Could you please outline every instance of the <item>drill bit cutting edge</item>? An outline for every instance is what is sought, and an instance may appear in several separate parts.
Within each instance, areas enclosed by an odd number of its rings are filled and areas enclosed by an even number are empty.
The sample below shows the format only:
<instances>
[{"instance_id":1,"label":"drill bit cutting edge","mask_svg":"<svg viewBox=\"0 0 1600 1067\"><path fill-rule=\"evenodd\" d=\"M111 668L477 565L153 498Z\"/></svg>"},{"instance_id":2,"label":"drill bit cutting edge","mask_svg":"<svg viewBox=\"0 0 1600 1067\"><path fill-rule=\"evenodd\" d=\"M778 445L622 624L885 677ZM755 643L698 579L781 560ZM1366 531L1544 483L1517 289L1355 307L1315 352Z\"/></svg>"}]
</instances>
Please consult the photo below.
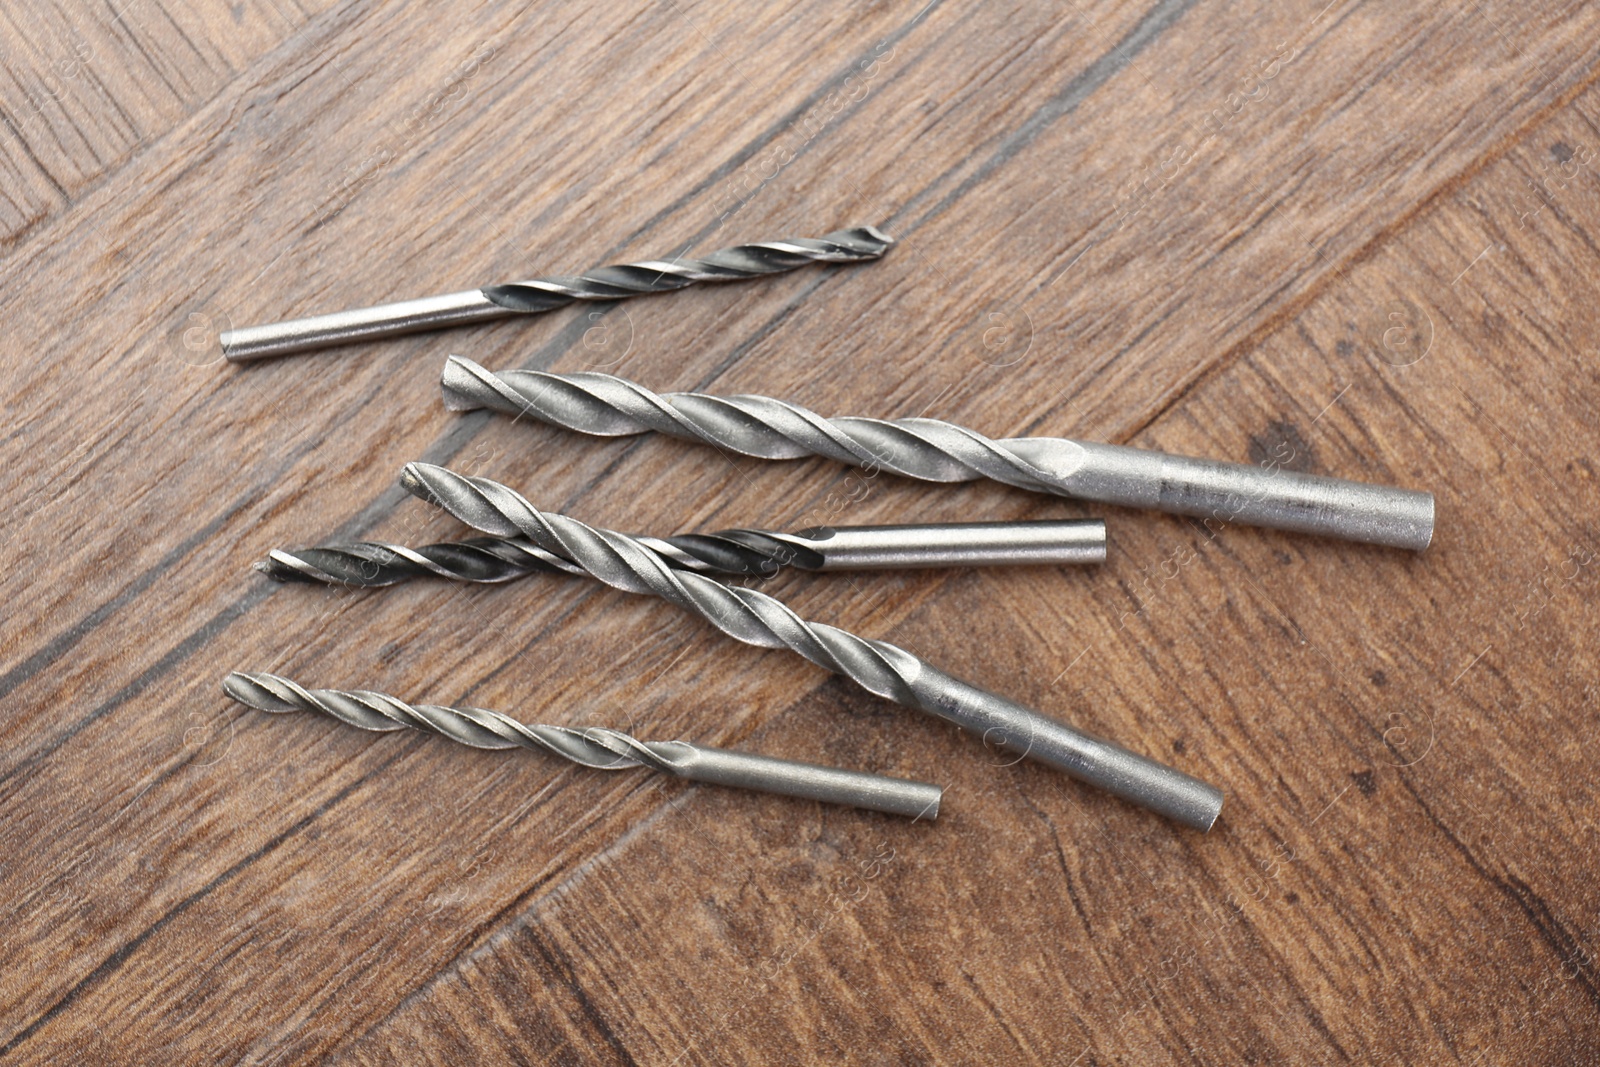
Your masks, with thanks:
<instances>
[{"instance_id":1,"label":"drill bit cutting edge","mask_svg":"<svg viewBox=\"0 0 1600 1067\"><path fill-rule=\"evenodd\" d=\"M365 730L383 732L412 728L433 732L474 748L501 750L519 747L545 751L585 767L604 770L644 767L683 779L804 798L920 819L936 820L943 789L920 782L718 749L681 742L643 742L616 730L524 724L501 713L479 708L413 704L377 692L307 689L284 677L265 673L232 672L223 682L224 691L236 701L265 712L314 711Z\"/></svg>"},{"instance_id":2,"label":"drill bit cutting edge","mask_svg":"<svg viewBox=\"0 0 1600 1067\"><path fill-rule=\"evenodd\" d=\"M596 268L577 276L551 276L378 306L226 331L219 338L225 357L236 363L417 332L545 312L579 301L610 301L680 289L694 284L738 281L785 272L813 263L853 263L878 259L894 244L893 239L870 225L835 231L818 238L793 238L740 245L716 251L701 259L654 260Z\"/></svg>"},{"instance_id":3,"label":"drill bit cutting edge","mask_svg":"<svg viewBox=\"0 0 1600 1067\"><path fill-rule=\"evenodd\" d=\"M1082 733L1023 706L945 674L913 654L887 642L862 638L836 627L803 620L781 602L757 590L727 586L698 573L677 569L642 541L611 530L593 528L567 516L539 511L517 492L487 479L466 477L430 464L410 463L401 482L414 495L442 507L467 524L496 537L523 536L546 551L577 564L596 579L623 591L660 597L708 621L729 636L758 647L788 649L886 699L938 716L1024 757L1036 759L1117 796L1202 831L1210 829L1221 810L1222 793L1212 785L1111 743Z\"/></svg>"},{"instance_id":4,"label":"drill bit cutting edge","mask_svg":"<svg viewBox=\"0 0 1600 1067\"><path fill-rule=\"evenodd\" d=\"M1024 489L1106 503L1420 551L1432 541L1435 502L1429 493L1298 473L1289 470L1206 460L1120 446L1041 437L994 440L968 429L934 419L825 418L795 404L756 395L724 397L692 392L657 394L627 380L595 372L567 374L514 370L497 374L457 355L445 365L442 383L446 406L459 411L486 408L597 436L623 436L655 432L762 459L788 459L817 455L857 467L886 470L909 478L948 483L986 478Z\"/></svg>"},{"instance_id":5,"label":"drill bit cutting edge","mask_svg":"<svg viewBox=\"0 0 1600 1067\"><path fill-rule=\"evenodd\" d=\"M935 567L1104 563L1106 553L1105 524L1099 520L1046 520L1042 521L813 528L790 533L740 529L662 538L636 537L674 566L703 573L771 577L786 565L810 571L929 568ZM469 583L499 583L534 573L584 574L583 569L521 537L471 539L412 548L369 541L291 550L274 550L255 568L277 580L375 587L396 584L416 577L433 576Z\"/></svg>"}]
</instances>

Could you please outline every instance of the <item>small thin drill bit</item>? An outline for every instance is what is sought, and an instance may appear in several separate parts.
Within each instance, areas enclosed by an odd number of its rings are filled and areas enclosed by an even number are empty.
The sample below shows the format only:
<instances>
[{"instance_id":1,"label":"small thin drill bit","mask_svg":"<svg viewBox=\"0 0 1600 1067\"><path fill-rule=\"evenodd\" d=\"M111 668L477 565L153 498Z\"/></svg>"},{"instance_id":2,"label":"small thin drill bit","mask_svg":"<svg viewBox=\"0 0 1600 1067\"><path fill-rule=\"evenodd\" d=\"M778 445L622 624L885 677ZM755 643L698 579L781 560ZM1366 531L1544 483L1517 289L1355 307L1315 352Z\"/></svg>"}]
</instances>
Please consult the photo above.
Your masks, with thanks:
<instances>
[{"instance_id":1,"label":"small thin drill bit","mask_svg":"<svg viewBox=\"0 0 1600 1067\"><path fill-rule=\"evenodd\" d=\"M684 742L643 742L616 730L524 724L501 713L480 708L411 704L384 694L362 690L307 689L286 678L268 673L232 672L222 683L226 694L249 707L268 712L312 711L326 714L354 727L383 733L410 727L433 732L474 748L500 750L519 747L545 751L585 767L604 770L644 767L683 779L815 800L920 819L936 819L943 790L932 784L700 746Z\"/></svg>"},{"instance_id":2,"label":"small thin drill bit","mask_svg":"<svg viewBox=\"0 0 1600 1067\"><path fill-rule=\"evenodd\" d=\"M228 360L242 362L421 331L496 320L520 314L542 313L578 301L610 301L680 289L694 284L737 281L789 271L811 263L854 263L880 258L894 241L873 226L863 226L836 231L817 238L794 238L740 245L713 252L702 259L655 260L596 268L578 276L551 276L349 311L226 331L218 339Z\"/></svg>"},{"instance_id":3,"label":"small thin drill bit","mask_svg":"<svg viewBox=\"0 0 1600 1067\"><path fill-rule=\"evenodd\" d=\"M1037 759L1077 778L1202 831L1210 828L1220 811L1222 792L1198 779L1103 740L1082 733L1016 703L952 677L895 645L859 637L834 626L803 620L781 602L757 590L726 586L704 575L675 568L642 541L611 530L593 528L567 516L540 512L518 493L489 479L467 477L430 464L410 463L401 482L414 495L442 507L467 524L497 537L523 536L553 554L577 564L597 580L626 592L658 596L704 619L731 637L758 647L788 649L886 699L936 715L1024 757Z\"/></svg>"},{"instance_id":4,"label":"small thin drill bit","mask_svg":"<svg viewBox=\"0 0 1600 1067\"><path fill-rule=\"evenodd\" d=\"M656 394L633 382L595 372L567 374L514 370L497 374L455 355L444 369L443 386L446 406L462 411L486 408L597 436L622 436L655 432L758 458L775 460L817 455L850 465L932 482L951 483L985 478L1028 490L1107 503L1421 551L1431 542L1435 506L1430 493L1308 475L1283 469L1213 461L1127 447L1043 437L994 440L968 429L930 418L879 419L855 417L826 418L791 403L756 395L722 397L699 393Z\"/></svg>"},{"instance_id":5,"label":"small thin drill bit","mask_svg":"<svg viewBox=\"0 0 1600 1067\"><path fill-rule=\"evenodd\" d=\"M788 533L742 529L661 538L637 537L675 567L712 574L770 577L786 565L809 571L826 571L958 566L1088 564L1104 562L1106 550L1105 524L1099 520L1047 520L1018 522L826 527ZM367 541L272 552L255 567L273 579L371 587L388 586L417 577L432 576L473 583L500 583L532 573L584 573L582 569L523 538L482 538L409 547Z\"/></svg>"}]
</instances>

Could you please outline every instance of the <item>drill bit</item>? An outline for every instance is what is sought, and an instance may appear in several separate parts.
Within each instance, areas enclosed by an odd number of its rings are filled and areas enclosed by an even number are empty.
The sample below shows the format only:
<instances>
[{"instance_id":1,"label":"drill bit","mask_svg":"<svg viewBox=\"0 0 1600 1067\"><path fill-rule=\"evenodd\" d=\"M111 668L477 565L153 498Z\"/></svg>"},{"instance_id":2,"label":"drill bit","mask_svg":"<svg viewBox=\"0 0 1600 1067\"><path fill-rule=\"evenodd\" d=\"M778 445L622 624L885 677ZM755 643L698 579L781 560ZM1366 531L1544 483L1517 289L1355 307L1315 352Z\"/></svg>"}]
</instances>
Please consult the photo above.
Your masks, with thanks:
<instances>
[{"instance_id":1,"label":"drill bit","mask_svg":"<svg viewBox=\"0 0 1600 1067\"><path fill-rule=\"evenodd\" d=\"M442 375L445 403L454 410L490 409L598 436L622 436L656 432L757 458L778 460L817 455L855 466L933 482L953 483L985 478L1037 492L1421 551L1431 542L1435 506L1429 493L1309 475L1282 469L1221 462L1112 445L1043 437L993 440L971 430L933 419L826 418L796 405L757 395L722 397L699 393L656 394L625 379L594 372L567 374L514 370L496 374L460 356L451 356Z\"/></svg>"},{"instance_id":2,"label":"drill bit","mask_svg":"<svg viewBox=\"0 0 1600 1067\"><path fill-rule=\"evenodd\" d=\"M467 524L497 537L523 536L549 552L577 564L596 579L622 591L658 596L704 619L729 636L762 648L786 648L884 698L943 718L1009 750L1043 762L1124 799L1201 830L1209 830L1219 813L1223 795L1213 786L1106 741L1086 735L1009 700L953 678L901 648L882 641L865 639L833 626L805 621L776 599L753 589L726 586L697 572L678 570L642 541L611 530L593 528L567 516L540 512L515 491L487 479L463 476L431 464L410 463L401 482L413 494L442 507Z\"/></svg>"},{"instance_id":3,"label":"drill bit","mask_svg":"<svg viewBox=\"0 0 1600 1067\"><path fill-rule=\"evenodd\" d=\"M664 538L636 537L673 566L705 573L770 577L787 565L810 571L1034 564L1084 564L1104 562L1106 551L1105 525L1101 520L1047 520L1043 521L813 528L790 533L740 529ZM415 577L434 576L470 583L500 583L532 573L584 574L582 569L523 538L479 538L414 547L367 542L273 551L256 568L274 579L372 587L393 585Z\"/></svg>"},{"instance_id":4,"label":"drill bit","mask_svg":"<svg viewBox=\"0 0 1600 1067\"><path fill-rule=\"evenodd\" d=\"M603 770L643 767L684 779L822 801L919 819L936 819L943 790L932 784L700 746L684 742L643 742L616 730L524 724L501 713L480 708L409 704L392 696L364 690L307 689L286 678L268 673L232 672L222 683L226 694L247 706L266 712L314 711L368 731L387 732L409 727L436 733L473 748L501 750L519 747L546 751L585 767Z\"/></svg>"},{"instance_id":5,"label":"drill bit","mask_svg":"<svg viewBox=\"0 0 1600 1067\"><path fill-rule=\"evenodd\" d=\"M789 271L811 263L850 263L879 259L894 241L871 225L835 231L818 238L794 238L734 246L698 259L655 260L596 268L579 276L551 276L374 307L226 331L218 339L228 360L241 362L410 333L544 312L578 301L609 301L679 289L698 283L737 281Z\"/></svg>"}]
</instances>

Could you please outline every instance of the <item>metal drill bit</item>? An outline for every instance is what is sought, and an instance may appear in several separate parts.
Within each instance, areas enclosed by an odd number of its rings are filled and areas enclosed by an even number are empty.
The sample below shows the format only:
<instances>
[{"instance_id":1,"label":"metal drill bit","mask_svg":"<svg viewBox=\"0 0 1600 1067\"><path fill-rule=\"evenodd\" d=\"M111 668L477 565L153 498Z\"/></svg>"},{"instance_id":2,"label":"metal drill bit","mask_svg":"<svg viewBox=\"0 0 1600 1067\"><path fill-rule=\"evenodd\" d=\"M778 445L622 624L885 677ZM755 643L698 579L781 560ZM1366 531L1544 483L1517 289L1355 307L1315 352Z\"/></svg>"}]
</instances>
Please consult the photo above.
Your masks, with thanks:
<instances>
[{"instance_id":1,"label":"metal drill bit","mask_svg":"<svg viewBox=\"0 0 1600 1067\"><path fill-rule=\"evenodd\" d=\"M608 301L680 289L696 283L738 281L792 270L811 263L853 263L881 258L894 241L872 226L863 226L833 232L818 238L794 238L740 245L716 251L702 259L656 260L597 268L579 276L553 276L355 310L227 331L218 339L228 360L241 362L403 334L544 312L578 301Z\"/></svg>"},{"instance_id":2,"label":"metal drill bit","mask_svg":"<svg viewBox=\"0 0 1600 1067\"><path fill-rule=\"evenodd\" d=\"M786 533L741 529L663 538L635 537L675 566L704 573L769 577L787 565L810 571L824 571L959 566L1086 564L1105 562L1106 546L1105 524L1099 520L1049 520L1021 522L825 527ZM256 568L274 579L372 587L396 584L415 577L434 576L472 583L499 583L533 573L585 573L579 567L520 538L478 538L416 547L366 542L273 551Z\"/></svg>"},{"instance_id":3,"label":"metal drill bit","mask_svg":"<svg viewBox=\"0 0 1600 1067\"><path fill-rule=\"evenodd\" d=\"M681 742L643 742L616 730L524 724L501 713L480 708L409 704L389 695L362 690L307 689L284 677L266 673L232 672L223 682L224 691L236 701L265 712L315 711L368 731L388 732L409 727L433 732L475 748L501 750L519 747L542 750L589 768L608 770L644 767L683 779L821 801L919 819L936 819L943 789L926 783L718 749Z\"/></svg>"},{"instance_id":4,"label":"metal drill bit","mask_svg":"<svg viewBox=\"0 0 1600 1067\"><path fill-rule=\"evenodd\" d=\"M1421 551L1431 542L1435 506L1429 493L1104 444L1041 437L993 440L968 429L933 419L825 418L797 405L762 396L719 397L700 393L656 394L632 382L597 372L562 374L514 370L496 374L455 355L445 365L443 384L446 405L455 410L491 409L598 436L622 436L656 432L763 459L790 459L813 455L922 480L949 483L986 478L1028 490L1107 503Z\"/></svg>"},{"instance_id":5,"label":"metal drill bit","mask_svg":"<svg viewBox=\"0 0 1600 1067\"><path fill-rule=\"evenodd\" d=\"M469 525L498 537L524 536L547 551L579 565L593 577L619 590L662 598L706 620L731 637L758 647L788 649L886 699L938 716L1022 756L1034 758L1089 783L1197 829L1208 831L1219 813L1223 795L1215 787L1107 741L1089 736L997 695L951 677L912 654L887 642L865 639L829 625L805 621L779 601L757 590L726 586L704 575L675 568L642 541L614 531L593 528L563 515L540 512L515 491L487 479L466 477L428 463L407 464L401 482L411 493L440 506Z\"/></svg>"}]
</instances>

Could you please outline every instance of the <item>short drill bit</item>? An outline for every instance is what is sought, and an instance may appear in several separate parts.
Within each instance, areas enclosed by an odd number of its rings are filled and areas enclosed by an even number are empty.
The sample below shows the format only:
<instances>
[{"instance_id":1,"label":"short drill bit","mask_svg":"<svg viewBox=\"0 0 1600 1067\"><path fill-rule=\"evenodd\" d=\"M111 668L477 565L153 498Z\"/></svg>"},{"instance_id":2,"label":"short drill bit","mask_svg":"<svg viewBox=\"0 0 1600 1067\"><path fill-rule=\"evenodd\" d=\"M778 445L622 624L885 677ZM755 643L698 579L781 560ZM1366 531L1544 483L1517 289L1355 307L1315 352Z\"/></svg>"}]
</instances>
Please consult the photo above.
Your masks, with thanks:
<instances>
[{"instance_id":1,"label":"short drill bit","mask_svg":"<svg viewBox=\"0 0 1600 1067\"><path fill-rule=\"evenodd\" d=\"M723 397L699 393L657 394L627 380L595 372L567 374L514 370L497 374L455 355L445 365L443 384L446 405L455 410L491 409L598 436L621 436L655 432L773 461L817 455L855 466L927 481L949 483L985 478L1028 490L1107 503L1421 551L1431 542L1435 505L1429 493L1303 474L1279 468L1219 462L1120 446L1041 437L994 440L968 429L934 419L825 418L797 405L758 395Z\"/></svg>"},{"instance_id":2,"label":"short drill bit","mask_svg":"<svg viewBox=\"0 0 1600 1067\"><path fill-rule=\"evenodd\" d=\"M879 259L894 241L873 226L862 226L829 233L819 238L794 238L740 245L713 252L702 259L655 260L596 268L578 276L553 276L496 285L446 295L227 331L218 339L228 360L241 362L410 333L549 311L577 301L610 301L679 289L698 283L738 281L784 272L812 263L851 263Z\"/></svg>"},{"instance_id":3,"label":"short drill bit","mask_svg":"<svg viewBox=\"0 0 1600 1067\"><path fill-rule=\"evenodd\" d=\"M661 538L637 537L676 568L735 576L771 577L786 565L809 571L825 571L956 566L1104 563L1106 548L1105 526L1101 520L1045 520L1022 522L823 527L789 533L742 529ZM521 537L473 539L412 547L370 542L273 551L256 568L274 579L369 587L388 586L417 577L432 576L473 583L500 583L532 573L584 573L582 569Z\"/></svg>"},{"instance_id":4,"label":"short drill bit","mask_svg":"<svg viewBox=\"0 0 1600 1067\"><path fill-rule=\"evenodd\" d=\"M413 704L377 692L307 689L286 678L268 673L233 672L223 681L224 692L245 705L266 712L314 711L368 731L388 732L409 727L434 732L471 747L498 750L520 747L545 751L585 767L603 770L643 767L684 779L804 798L921 819L936 819L943 790L938 785L706 747L683 742L643 742L616 730L524 724L501 713L479 708Z\"/></svg>"},{"instance_id":5,"label":"short drill bit","mask_svg":"<svg viewBox=\"0 0 1600 1067\"><path fill-rule=\"evenodd\" d=\"M497 537L523 536L547 551L579 565L593 577L619 590L662 598L698 616L740 641L763 648L786 648L886 699L939 716L1020 755L1040 760L1079 779L1200 830L1209 830L1219 813L1223 795L1216 788L1179 771L1073 729L1004 698L951 677L907 651L886 642L861 638L836 627L803 620L779 601L757 590L726 586L706 576L675 568L641 540L610 530L593 528L567 516L540 512L518 493L489 479L467 477L430 464L412 463L406 466L401 483L416 496L440 506L465 523Z\"/></svg>"}]
</instances>

